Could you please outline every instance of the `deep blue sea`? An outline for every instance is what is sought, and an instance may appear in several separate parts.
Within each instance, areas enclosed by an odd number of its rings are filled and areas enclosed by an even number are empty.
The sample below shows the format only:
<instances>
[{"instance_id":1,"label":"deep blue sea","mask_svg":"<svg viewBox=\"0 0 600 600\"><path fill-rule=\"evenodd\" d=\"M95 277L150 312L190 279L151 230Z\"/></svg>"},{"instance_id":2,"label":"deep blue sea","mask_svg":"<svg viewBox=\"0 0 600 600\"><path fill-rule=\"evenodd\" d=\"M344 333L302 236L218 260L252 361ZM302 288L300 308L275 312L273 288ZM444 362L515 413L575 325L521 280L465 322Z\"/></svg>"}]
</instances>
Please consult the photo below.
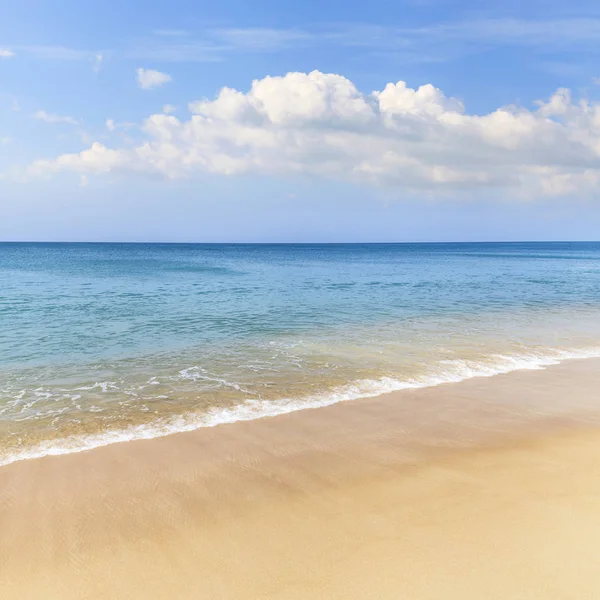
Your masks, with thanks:
<instances>
[{"instance_id":1,"label":"deep blue sea","mask_svg":"<svg viewBox=\"0 0 600 600\"><path fill-rule=\"evenodd\" d=\"M31 457L82 450L107 443L154 436L243 419L256 418L365 397L399 389L435 385L526 368L540 368L570 358L600 356L600 243L528 243L261 245L0 243L0 464Z\"/></svg>"}]
</instances>

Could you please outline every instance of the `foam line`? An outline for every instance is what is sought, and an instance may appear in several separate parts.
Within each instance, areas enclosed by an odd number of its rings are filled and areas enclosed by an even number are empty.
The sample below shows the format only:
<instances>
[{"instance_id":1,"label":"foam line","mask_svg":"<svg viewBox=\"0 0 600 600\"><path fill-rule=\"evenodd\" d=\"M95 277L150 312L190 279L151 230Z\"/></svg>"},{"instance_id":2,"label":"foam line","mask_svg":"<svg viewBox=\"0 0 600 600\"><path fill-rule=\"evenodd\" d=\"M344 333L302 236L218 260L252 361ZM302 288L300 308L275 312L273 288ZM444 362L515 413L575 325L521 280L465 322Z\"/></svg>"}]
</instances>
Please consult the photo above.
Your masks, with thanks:
<instances>
[{"instance_id":1,"label":"foam line","mask_svg":"<svg viewBox=\"0 0 600 600\"><path fill-rule=\"evenodd\" d=\"M0 467L18 461L80 452L112 444L159 437L223 424L275 416L302 410L323 407L342 402L377 396L399 390L432 387L449 383L455 383L478 377L488 377L520 370L537 370L569 360L600 357L600 347L585 349L550 349L540 354L530 353L512 356L502 355L489 356L480 361L464 360L452 360L439 362L423 376L404 380L385 377L374 380L359 380L334 389L326 393L293 399L289 398L265 401L249 400L232 408L216 409L197 415L185 415L161 419L152 424L129 427L124 430L107 432L86 436L73 436L61 439L47 441L28 448L21 449L0 459Z\"/></svg>"}]
</instances>

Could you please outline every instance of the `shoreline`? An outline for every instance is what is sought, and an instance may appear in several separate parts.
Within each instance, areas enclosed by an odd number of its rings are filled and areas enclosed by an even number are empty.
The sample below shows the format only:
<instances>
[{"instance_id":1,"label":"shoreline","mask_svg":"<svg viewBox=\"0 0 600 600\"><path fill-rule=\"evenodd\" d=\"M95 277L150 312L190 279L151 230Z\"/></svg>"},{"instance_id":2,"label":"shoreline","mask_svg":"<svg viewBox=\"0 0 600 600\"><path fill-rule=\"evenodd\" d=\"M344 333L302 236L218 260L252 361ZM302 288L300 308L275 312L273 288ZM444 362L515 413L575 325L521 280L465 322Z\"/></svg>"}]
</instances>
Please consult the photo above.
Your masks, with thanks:
<instances>
[{"instance_id":1,"label":"shoreline","mask_svg":"<svg viewBox=\"0 0 600 600\"><path fill-rule=\"evenodd\" d=\"M369 399L123 444L114 444L86 452L22 461L0 468L0 584L10 598L50 599L111 598L263 598L458 598L595 598L600 591L596 557L600 547L600 483L589 473L600 472L600 403L596 398L600 359L567 362L541 371L523 371L418 390L407 390Z\"/></svg>"},{"instance_id":2,"label":"shoreline","mask_svg":"<svg viewBox=\"0 0 600 600\"><path fill-rule=\"evenodd\" d=\"M355 381L320 395L303 397L293 400L270 400L246 403L230 408L215 409L199 415L175 415L170 422L164 418L153 423L134 425L127 429L110 431L94 434L84 434L44 441L37 445L18 449L13 453L0 458L0 469L16 462L39 459L48 456L59 456L88 451L114 444L155 439L217 426L280 416L301 411L328 407L340 403L369 400L412 390L434 388L481 378L493 378L517 372L543 370L575 361L590 360L600 360L600 349L593 348L584 350L554 350L543 356L529 354L510 356L497 356L505 361L494 366L476 361L464 361L464 369L449 373L443 377L433 375L420 379L395 380L385 377L376 381Z\"/></svg>"}]
</instances>

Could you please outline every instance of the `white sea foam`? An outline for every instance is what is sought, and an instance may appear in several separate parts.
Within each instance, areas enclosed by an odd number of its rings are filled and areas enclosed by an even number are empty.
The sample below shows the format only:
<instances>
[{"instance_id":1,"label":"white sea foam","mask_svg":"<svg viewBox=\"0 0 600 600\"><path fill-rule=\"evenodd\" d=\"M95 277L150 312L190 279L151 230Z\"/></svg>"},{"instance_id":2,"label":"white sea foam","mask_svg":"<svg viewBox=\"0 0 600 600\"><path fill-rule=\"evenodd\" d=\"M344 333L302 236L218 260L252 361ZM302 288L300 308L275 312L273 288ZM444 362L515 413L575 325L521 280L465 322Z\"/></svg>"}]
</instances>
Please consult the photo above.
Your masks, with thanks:
<instances>
[{"instance_id":1,"label":"white sea foam","mask_svg":"<svg viewBox=\"0 0 600 600\"><path fill-rule=\"evenodd\" d=\"M295 398L284 398L277 400L248 400L232 408L216 408L201 414L192 414L160 419L151 424L130 427L126 429L85 436L73 436L62 439L45 441L34 446L17 450L4 457L0 457L0 466L23 460L81 452L116 443L155 438L217 425L276 416L301 410L323 407L342 402L377 396L395 391L432 387L448 383L456 383L478 377L488 377L520 370L539 370L568 360L600 357L600 346L586 349L554 349L538 353L534 352L511 356L498 354L489 356L482 360L465 360L459 359L442 361L432 366L428 372L419 377L403 380L387 377L371 380L359 380L322 394ZM185 378L204 377L192 374L191 370L184 370L179 373ZM103 384L94 384L94 388Z\"/></svg>"}]
</instances>

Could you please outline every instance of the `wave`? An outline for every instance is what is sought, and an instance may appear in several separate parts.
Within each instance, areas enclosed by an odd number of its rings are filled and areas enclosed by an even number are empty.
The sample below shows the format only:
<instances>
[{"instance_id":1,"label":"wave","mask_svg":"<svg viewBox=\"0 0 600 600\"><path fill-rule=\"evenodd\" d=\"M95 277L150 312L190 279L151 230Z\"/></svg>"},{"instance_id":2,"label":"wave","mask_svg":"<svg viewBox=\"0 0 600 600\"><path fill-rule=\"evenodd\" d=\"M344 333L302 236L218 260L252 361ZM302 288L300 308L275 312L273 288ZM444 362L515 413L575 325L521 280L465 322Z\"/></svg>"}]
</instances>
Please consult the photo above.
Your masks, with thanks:
<instances>
[{"instance_id":1,"label":"wave","mask_svg":"<svg viewBox=\"0 0 600 600\"><path fill-rule=\"evenodd\" d=\"M232 408L216 408L201 414L190 414L160 419L151 424L132 426L124 429L83 436L75 436L47 441L22 449L0 458L0 467L19 461L80 452L117 443L161 437L202 428L281 415L302 410L329 406L340 402L357 400L402 390L433 387L449 383L457 383L473 378L493 376L521 370L540 370L567 360L600 357L600 346L586 349L548 349L541 353L532 352L516 355L491 355L481 360L453 359L439 362L421 376L402 380L391 377L359 380L339 387L324 393L296 398L284 398L276 400L248 400Z\"/></svg>"}]
</instances>

